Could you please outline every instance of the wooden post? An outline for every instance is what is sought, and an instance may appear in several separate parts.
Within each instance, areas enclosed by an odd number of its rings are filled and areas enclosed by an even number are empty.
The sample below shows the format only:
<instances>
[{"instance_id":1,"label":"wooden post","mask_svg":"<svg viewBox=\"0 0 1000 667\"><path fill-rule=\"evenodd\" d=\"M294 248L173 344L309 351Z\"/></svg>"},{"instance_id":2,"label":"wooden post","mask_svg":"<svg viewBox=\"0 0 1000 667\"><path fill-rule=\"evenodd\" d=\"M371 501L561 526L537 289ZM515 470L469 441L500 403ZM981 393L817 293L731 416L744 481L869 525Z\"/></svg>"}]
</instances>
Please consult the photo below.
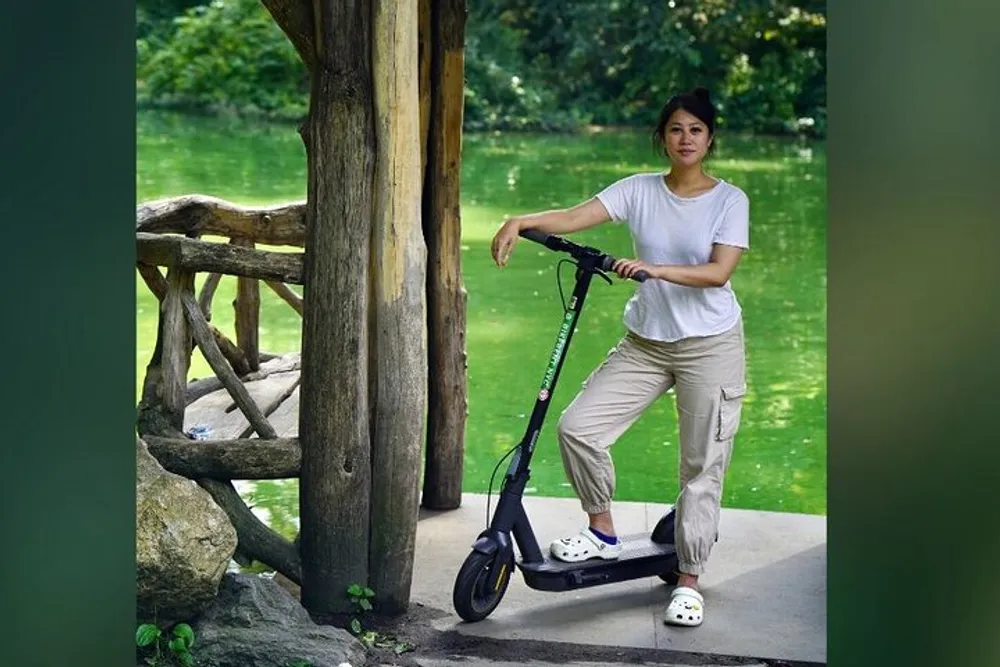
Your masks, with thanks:
<instances>
[{"instance_id":1,"label":"wooden post","mask_svg":"<svg viewBox=\"0 0 1000 667\"><path fill-rule=\"evenodd\" d=\"M421 165L418 96L417 0L375 0L373 57L376 145L374 232L372 247L374 324L371 332L374 352L370 366L375 388L372 404L372 487L369 585L377 592L376 604L381 613L400 614L408 607L412 580L426 395L425 288L425 251L421 228Z\"/></svg>"},{"instance_id":2,"label":"wooden post","mask_svg":"<svg viewBox=\"0 0 1000 667\"><path fill-rule=\"evenodd\" d=\"M302 571L302 603L312 614L347 614L353 609L345 591L349 584L368 580L371 471L368 413L368 299L375 146L371 81L371 34L372 8L370 0L317 0L313 4L318 65L313 69L307 137L308 169L301 380L299 436L302 448L300 503Z\"/></svg>"},{"instance_id":3,"label":"wooden post","mask_svg":"<svg viewBox=\"0 0 1000 667\"><path fill-rule=\"evenodd\" d=\"M251 371L259 370L259 322L260 300L259 282L255 279L241 276L237 278L237 294L233 304L235 312L235 328L237 345L243 353L249 365ZM255 245L253 240L239 237L235 237L230 241L234 245L253 249Z\"/></svg>"},{"instance_id":4,"label":"wooden post","mask_svg":"<svg viewBox=\"0 0 1000 667\"><path fill-rule=\"evenodd\" d=\"M186 404L185 394L192 347L192 334L185 317L183 303L185 295L194 296L194 273L170 267L167 274L167 292L161 308L163 342L161 372L158 390L158 395L162 410L172 428L183 432L184 413Z\"/></svg>"},{"instance_id":5,"label":"wooden post","mask_svg":"<svg viewBox=\"0 0 1000 667\"><path fill-rule=\"evenodd\" d=\"M461 501L467 397L465 336L466 330L466 295L461 276L460 161L464 97L464 39L466 8L464 0L448 0L433 4L431 70L430 76L431 104L423 217L428 256L427 289L428 331L428 428L422 504L427 508L440 510L457 508Z\"/></svg>"}]
</instances>

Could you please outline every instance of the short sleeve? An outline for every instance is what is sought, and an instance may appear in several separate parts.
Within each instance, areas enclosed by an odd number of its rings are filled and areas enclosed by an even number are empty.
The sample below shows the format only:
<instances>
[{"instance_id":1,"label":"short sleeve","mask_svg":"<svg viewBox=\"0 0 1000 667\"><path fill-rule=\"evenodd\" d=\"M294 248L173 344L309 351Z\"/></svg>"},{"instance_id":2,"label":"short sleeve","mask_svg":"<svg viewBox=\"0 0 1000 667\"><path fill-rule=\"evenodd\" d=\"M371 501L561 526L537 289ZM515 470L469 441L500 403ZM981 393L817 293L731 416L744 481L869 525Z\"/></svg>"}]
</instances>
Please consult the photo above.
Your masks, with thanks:
<instances>
[{"instance_id":1,"label":"short sleeve","mask_svg":"<svg viewBox=\"0 0 1000 667\"><path fill-rule=\"evenodd\" d=\"M610 185L596 195L608 212L612 221L621 222L629 220L633 208L632 204L635 200L635 176L629 176Z\"/></svg>"},{"instance_id":2,"label":"short sleeve","mask_svg":"<svg viewBox=\"0 0 1000 667\"><path fill-rule=\"evenodd\" d=\"M749 200L745 193L738 189L727 205L721 222L713 238L713 243L734 246L749 249Z\"/></svg>"}]
</instances>

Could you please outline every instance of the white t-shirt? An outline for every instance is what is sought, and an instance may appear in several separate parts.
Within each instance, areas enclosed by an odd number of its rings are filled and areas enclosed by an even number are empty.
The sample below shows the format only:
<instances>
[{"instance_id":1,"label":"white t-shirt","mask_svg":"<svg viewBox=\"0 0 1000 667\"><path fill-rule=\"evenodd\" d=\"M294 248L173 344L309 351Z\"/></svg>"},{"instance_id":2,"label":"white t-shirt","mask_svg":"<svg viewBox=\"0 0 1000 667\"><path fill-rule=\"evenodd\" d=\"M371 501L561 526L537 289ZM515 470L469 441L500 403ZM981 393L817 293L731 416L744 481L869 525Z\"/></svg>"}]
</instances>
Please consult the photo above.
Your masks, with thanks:
<instances>
[{"instance_id":1,"label":"white t-shirt","mask_svg":"<svg viewBox=\"0 0 1000 667\"><path fill-rule=\"evenodd\" d=\"M714 243L749 248L749 199L741 189L720 179L711 190L693 197L680 197L667 187L663 173L646 173L627 177L611 185L596 195L615 222L627 222L633 239L636 259L655 265L696 265L709 263ZM635 294L626 305L623 319L626 327L639 336L652 340L670 342L685 338L709 336L726 332L736 324L741 314L741 308L729 282L720 287L689 287L657 279L639 283Z\"/></svg>"}]
</instances>

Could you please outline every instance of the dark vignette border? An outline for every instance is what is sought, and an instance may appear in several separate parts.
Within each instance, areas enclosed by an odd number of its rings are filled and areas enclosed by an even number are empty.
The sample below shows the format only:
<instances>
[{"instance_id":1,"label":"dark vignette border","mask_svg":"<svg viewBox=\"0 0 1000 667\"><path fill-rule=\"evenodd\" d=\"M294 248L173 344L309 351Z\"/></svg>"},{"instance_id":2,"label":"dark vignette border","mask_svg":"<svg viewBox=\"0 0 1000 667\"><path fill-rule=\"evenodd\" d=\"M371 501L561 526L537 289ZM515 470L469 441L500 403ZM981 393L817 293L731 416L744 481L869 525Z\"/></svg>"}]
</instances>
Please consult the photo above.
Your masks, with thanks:
<instances>
[{"instance_id":1,"label":"dark vignette border","mask_svg":"<svg viewBox=\"0 0 1000 667\"><path fill-rule=\"evenodd\" d=\"M996 435L1000 265L994 257L1000 235L994 200L1000 95L996 83L998 9L971 2L833 0L829 5L829 188L830 665L992 665L1000 662L1000 581L995 566L1000 539L995 491L1000 481L1000 438ZM0 465L6 474L2 521L5 560L0 575L5 664L130 665L134 622L134 244L134 6L68 3L12 5L0 27L5 54L2 84L3 205L8 239L4 270L5 436Z\"/></svg>"},{"instance_id":2,"label":"dark vignette border","mask_svg":"<svg viewBox=\"0 0 1000 667\"><path fill-rule=\"evenodd\" d=\"M64 3L9 3L0 22L0 43L3 47L0 116L2 183L0 187L5 233L3 272L3 443L0 456L4 492L0 504L1 554L2 664L20 667L62 665L134 665L134 354L135 324L134 215L135 208L134 5L127 3Z\"/></svg>"},{"instance_id":3,"label":"dark vignette border","mask_svg":"<svg viewBox=\"0 0 1000 667\"><path fill-rule=\"evenodd\" d=\"M1000 230L995 201L1000 93L997 84L997 21L1000 8L995 3L880 0L876 1L829 2L829 630L829 664L837 666L888 665L995 665L1000 663L1000 578L997 574L1000 438L997 434L1000 321L1000 264L996 259Z\"/></svg>"}]
</instances>

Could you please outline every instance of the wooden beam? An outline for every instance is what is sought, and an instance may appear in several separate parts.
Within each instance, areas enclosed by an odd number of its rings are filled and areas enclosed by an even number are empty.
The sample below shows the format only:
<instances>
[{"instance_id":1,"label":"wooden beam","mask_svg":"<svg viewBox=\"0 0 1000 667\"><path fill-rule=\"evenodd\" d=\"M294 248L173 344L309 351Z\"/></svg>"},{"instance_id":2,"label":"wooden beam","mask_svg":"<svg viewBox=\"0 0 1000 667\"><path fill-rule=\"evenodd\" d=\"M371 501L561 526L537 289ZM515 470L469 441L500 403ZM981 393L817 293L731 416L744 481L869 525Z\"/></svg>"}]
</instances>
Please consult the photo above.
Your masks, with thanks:
<instances>
[{"instance_id":1,"label":"wooden beam","mask_svg":"<svg viewBox=\"0 0 1000 667\"><path fill-rule=\"evenodd\" d=\"M157 299L162 302L166 295L168 288L166 280L159 270L158 267L141 263L137 263L137 269L147 286Z\"/></svg>"},{"instance_id":2,"label":"wooden beam","mask_svg":"<svg viewBox=\"0 0 1000 667\"><path fill-rule=\"evenodd\" d=\"M198 303L207 321L211 322L212 316L212 303L216 290L220 283L222 276L218 273L211 273L207 278L199 294Z\"/></svg>"},{"instance_id":3,"label":"wooden beam","mask_svg":"<svg viewBox=\"0 0 1000 667\"><path fill-rule=\"evenodd\" d=\"M152 454L166 470L191 479L208 478L227 480L236 479L281 479L298 477L301 465L301 449L297 438L271 439L197 440L148 436L143 438Z\"/></svg>"},{"instance_id":4,"label":"wooden beam","mask_svg":"<svg viewBox=\"0 0 1000 667\"><path fill-rule=\"evenodd\" d=\"M138 261L146 264L173 267L193 272L210 272L297 284L302 285L303 253L274 252L236 247L229 244L215 243L189 239L178 236L143 233L136 233Z\"/></svg>"},{"instance_id":5,"label":"wooden beam","mask_svg":"<svg viewBox=\"0 0 1000 667\"><path fill-rule=\"evenodd\" d=\"M235 344L222 332L214 326L209 325L213 336L223 356L233 369L237 376L242 377L252 372L248 361L242 350Z\"/></svg>"},{"instance_id":6,"label":"wooden beam","mask_svg":"<svg viewBox=\"0 0 1000 667\"><path fill-rule=\"evenodd\" d=\"M248 238L258 243L268 245L287 245L303 247L305 236L305 203L298 202L263 208L240 206L217 198L200 195L186 195L179 197L145 202L137 208L137 222L136 231L140 233L177 233L192 237L211 235Z\"/></svg>"},{"instance_id":7,"label":"wooden beam","mask_svg":"<svg viewBox=\"0 0 1000 667\"><path fill-rule=\"evenodd\" d=\"M303 313L303 299L289 287L283 283L272 281L265 281L268 286L280 297L287 303L301 316Z\"/></svg>"},{"instance_id":8,"label":"wooden beam","mask_svg":"<svg viewBox=\"0 0 1000 667\"><path fill-rule=\"evenodd\" d=\"M208 492L227 515L236 531L238 538L238 550L247 557L267 564L297 584L302 585L302 570L299 552L295 545L278 534L259 520L248 507L230 482L203 478L196 482Z\"/></svg>"},{"instance_id":9,"label":"wooden beam","mask_svg":"<svg viewBox=\"0 0 1000 667\"><path fill-rule=\"evenodd\" d=\"M188 294L183 297L183 306L195 340L207 361L255 430L263 438L276 438L277 434L226 360L220 350L198 305L193 296Z\"/></svg>"},{"instance_id":10,"label":"wooden beam","mask_svg":"<svg viewBox=\"0 0 1000 667\"><path fill-rule=\"evenodd\" d=\"M278 357L273 361L269 360L263 363L259 371L249 373L244 379L247 383L262 379L274 373L287 372L301 369L301 357L297 355L290 355L285 357ZM185 400L187 406L204 396L224 388L221 380L217 377L212 376L193 381L187 385Z\"/></svg>"}]
</instances>

